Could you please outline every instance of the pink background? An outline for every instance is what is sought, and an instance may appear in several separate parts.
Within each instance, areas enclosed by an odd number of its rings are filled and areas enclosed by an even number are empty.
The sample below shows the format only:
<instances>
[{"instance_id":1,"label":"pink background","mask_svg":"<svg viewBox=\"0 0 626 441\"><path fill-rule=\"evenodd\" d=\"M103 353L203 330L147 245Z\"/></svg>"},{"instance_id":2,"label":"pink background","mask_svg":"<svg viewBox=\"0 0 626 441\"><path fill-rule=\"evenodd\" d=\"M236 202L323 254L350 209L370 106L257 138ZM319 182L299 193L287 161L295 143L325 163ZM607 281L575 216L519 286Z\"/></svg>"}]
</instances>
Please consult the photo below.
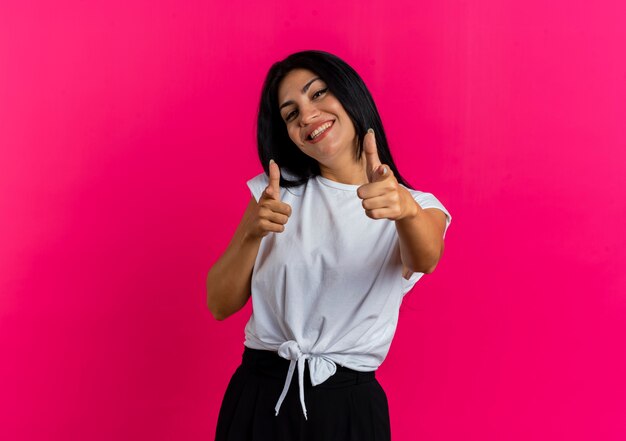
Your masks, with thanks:
<instances>
[{"instance_id":1,"label":"pink background","mask_svg":"<svg viewBox=\"0 0 626 441\"><path fill-rule=\"evenodd\" d=\"M299 49L321 49L340 55L362 75L377 102L399 169L417 189L434 193L454 215L442 260L434 273L423 278L404 301L395 340L377 375L389 398L393 440L624 440L626 436L626 237L621 226L626 216L626 8L621 1L369 1L337 6L336 2L150 1L3 1L0 8L0 438L4 440L212 440L221 399L243 350L243 328L251 312L250 305L224 322L215 322L205 305L205 274L226 247L250 196L245 181L261 171L255 147L255 117L262 80L271 63Z\"/></svg>"}]
</instances>

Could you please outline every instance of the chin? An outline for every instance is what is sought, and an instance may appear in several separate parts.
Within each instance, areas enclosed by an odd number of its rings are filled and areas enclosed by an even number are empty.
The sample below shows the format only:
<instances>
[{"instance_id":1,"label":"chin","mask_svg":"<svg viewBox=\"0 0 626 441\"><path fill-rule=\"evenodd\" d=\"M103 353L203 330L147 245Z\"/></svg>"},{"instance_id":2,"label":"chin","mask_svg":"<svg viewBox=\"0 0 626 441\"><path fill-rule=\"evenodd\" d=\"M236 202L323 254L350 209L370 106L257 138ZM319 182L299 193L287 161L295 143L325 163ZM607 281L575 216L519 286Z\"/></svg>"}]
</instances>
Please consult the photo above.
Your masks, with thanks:
<instances>
[{"instance_id":1,"label":"chin","mask_svg":"<svg viewBox=\"0 0 626 441\"><path fill-rule=\"evenodd\" d=\"M318 150L315 152L317 157L318 162L321 159L327 159L335 157L339 152L339 149L338 149L333 146L328 146Z\"/></svg>"}]
</instances>

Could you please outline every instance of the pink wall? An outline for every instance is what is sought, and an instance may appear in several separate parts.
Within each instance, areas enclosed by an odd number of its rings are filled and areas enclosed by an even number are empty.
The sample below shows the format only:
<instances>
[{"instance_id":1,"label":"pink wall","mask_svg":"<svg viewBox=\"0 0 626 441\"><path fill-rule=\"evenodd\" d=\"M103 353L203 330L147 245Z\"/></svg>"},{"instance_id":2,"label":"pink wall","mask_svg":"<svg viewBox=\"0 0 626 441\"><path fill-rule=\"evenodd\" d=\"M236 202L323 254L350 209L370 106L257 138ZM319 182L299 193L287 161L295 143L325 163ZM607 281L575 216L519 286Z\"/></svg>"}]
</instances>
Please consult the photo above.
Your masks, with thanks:
<instances>
[{"instance_id":1,"label":"pink wall","mask_svg":"<svg viewBox=\"0 0 626 441\"><path fill-rule=\"evenodd\" d=\"M251 305L222 323L214 320L205 306L205 275L225 248L250 196L245 181L261 171L255 151L255 111L263 77L271 63L296 50L316 48L336 53L360 71L378 103L399 168L417 189L433 192L454 215L443 259L434 273L423 278L404 302L395 340L378 376L389 397L394 440L622 440L626 438L626 237L621 226L626 216L626 131L626 9L622 2L458 1L359 2L343 7L333 2L133 1L2 1L0 8L0 438L4 440L212 440L220 399L243 351L243 330Z\"/></svg>"}]
</instances>

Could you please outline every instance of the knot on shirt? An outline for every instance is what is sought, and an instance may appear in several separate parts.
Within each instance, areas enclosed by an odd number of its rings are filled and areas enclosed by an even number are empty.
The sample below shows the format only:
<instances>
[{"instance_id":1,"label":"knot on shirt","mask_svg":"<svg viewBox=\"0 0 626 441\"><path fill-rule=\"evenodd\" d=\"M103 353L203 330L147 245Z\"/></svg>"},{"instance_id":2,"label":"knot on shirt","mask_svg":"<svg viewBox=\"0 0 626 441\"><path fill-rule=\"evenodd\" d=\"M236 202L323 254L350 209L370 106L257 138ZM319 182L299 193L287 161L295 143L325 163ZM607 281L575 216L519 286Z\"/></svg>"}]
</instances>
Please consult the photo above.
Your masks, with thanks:
<instances>
[{"instance_id":1,"label":"knot on shirt","mask_svg":"<svg viewBox=\"0 0 626 441\"><path fill-rule=\"evenodd\" d=\"M318 355L307 353L303 353L297 342L292 339L281 344L278 350L278 355L290 361L289 369L284 387L275 409L278 416L280 407L286 395L293 376L293 373L297 364L298 368L299 390L300 400L305 418L307 420L307 412L304 399L304 383L303 379L305 367L305 360L309 359L309 368L311 383L314 386L322 383L336 373L336 364L331 360L322 355Z\"/></svg>"},{"instance_id":2,"label":"knot on shirt","mask_svg":"<svg viewBox=\"0 0 626 441\"><path fill-rule=\"evenodd\" d=\"M301 350L297 342L293 340L289 340L281 344L278 350L278 354L283 358L294 361L293 360L297 361L302 357L308 358L308 354L304 354Z\"/></svg>"}]
</instances>

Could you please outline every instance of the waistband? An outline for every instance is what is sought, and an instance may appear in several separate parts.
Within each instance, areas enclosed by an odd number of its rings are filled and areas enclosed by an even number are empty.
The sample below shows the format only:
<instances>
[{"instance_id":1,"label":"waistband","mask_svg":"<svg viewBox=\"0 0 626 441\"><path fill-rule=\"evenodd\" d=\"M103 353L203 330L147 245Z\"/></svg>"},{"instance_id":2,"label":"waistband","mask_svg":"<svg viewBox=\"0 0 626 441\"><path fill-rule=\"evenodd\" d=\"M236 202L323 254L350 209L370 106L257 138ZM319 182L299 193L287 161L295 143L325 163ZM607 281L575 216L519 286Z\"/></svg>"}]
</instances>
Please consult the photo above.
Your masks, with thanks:
<instances>
[{"instance_id":1,"label":"waistband","mask_svg":"<svg viewBox=\"0 0 626 441\"><path fill-rule=\"evenodd\" d=\"M242 357L242 366L259 374L280 380L286 377L284 387L275 409L277 416L281 405L286 395L296 367L298 368L298 374L300 399L305 419L307 415L304 399L304 391L312 387L324 389L340 388L375 381L375 371L362 372L338 365L326 358L321 362L323 356L301 353L295 341L285 342L292 347L291 351L282 350L276 351L262 350L245 347ZM310 366L313 361L313 372Z\"/></svg>"}]
</instances>

